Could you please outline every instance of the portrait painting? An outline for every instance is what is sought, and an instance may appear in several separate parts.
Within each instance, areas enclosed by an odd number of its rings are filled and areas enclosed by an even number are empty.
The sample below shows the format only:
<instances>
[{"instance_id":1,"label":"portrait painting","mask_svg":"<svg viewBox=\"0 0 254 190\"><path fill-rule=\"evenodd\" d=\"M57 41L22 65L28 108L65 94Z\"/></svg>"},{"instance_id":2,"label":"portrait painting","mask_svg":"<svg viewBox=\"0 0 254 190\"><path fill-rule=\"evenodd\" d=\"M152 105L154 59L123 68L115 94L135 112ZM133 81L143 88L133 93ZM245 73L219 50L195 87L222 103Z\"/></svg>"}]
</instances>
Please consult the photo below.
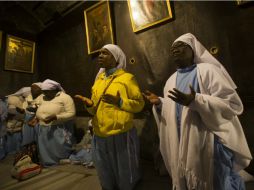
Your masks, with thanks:
<instances>
[{"instance_id":1,"label":"portrait painting","mask_svg":"<svg viewBox=\"0 0 254 190\"><path fill-rule=\"evenodd\" d=\"M5 63L5 70L9 70L22 72L33 73L34 61L35 46L35 42L30 41L28 40L13 36L9 35L7 35L6 44Z\"/></svg>"},{"instance_id":2,"label":"portrait painting","mask_svg":"<svg viewBox=\"0 0 254 190\"><path fill-rule=\"evenodd\" d=\"M88 54L91 54L99 51L102 47L103 46L107 44L112 44L114 43L113 38L113 34L112 30L111 19L109 3L108 1L102 1L89 8L84 11L85 20L86 34L87 40Z\"/></svg>"},{"instance_id":3,"label":"portrait painting","mask_svg":"<svg viewBox=\"0 0 254 190\"><path fill-rule=\"evenodd\" d=\"M164 1L152 0L147 1L133 0L128 0L128 4L130 15L132 26L134 32L137 32L152 26L156 25L172 18L172 14L171 7L169 1L169 0Z\"/></svg>"}]
</instances>

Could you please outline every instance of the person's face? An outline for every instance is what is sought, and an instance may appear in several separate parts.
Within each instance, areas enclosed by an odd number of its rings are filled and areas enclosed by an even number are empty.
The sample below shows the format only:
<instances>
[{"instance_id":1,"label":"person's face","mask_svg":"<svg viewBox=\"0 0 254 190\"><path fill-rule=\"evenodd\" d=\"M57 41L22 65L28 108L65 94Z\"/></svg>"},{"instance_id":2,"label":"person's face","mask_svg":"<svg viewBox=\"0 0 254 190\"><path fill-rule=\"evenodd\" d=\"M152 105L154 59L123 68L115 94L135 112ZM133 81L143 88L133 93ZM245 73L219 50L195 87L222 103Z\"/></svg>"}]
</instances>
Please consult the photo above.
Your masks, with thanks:
<instances>
[{"instance_id":1,"label":"person's face","mask_svg":"<svg viewBox=\"0 0 254 190\"><path fill-rule=\"evenodd\" d=\"M31 92L33 97L38 97L42 92L40 87L34 84L31 86Z\"/></svg>"},{"instance_id":2,"label":"person's face","mask_svg":"<svg viewBox=\"0 0 254 190\"><path fill-rule=\"evenodd\" d=\"M177 41L171 46L170 51L170 52L175 63L179 68L184 68L189 66L193 64L193 51L191 47L187 44L183 42L179 41Z\"/></svg>"},{"instance_id":3,"label":"person's face","mask_svg":"<svg viewBox=\"0 0 254 190\"><path fill-rule=\"evenodd\" d=\"M47 101L48 100L53 100L51 99L55 98L56 94L57 94L58 90L44 90L42 91Z\"/></svg>"},{"instance_id":4,"label":"person's face","mask_svg":"<svg viewBox=\"0 0 254 190\"><path fill-rule=\"evenodd\" d=\"M112 55L110 51L104 48L103 47L100 51L98 58L98 64L99 64L101 68L105 68L106 70L109 69L116 67L117 64L115 59L113 55Z\"/></svg>"}]
</instances>

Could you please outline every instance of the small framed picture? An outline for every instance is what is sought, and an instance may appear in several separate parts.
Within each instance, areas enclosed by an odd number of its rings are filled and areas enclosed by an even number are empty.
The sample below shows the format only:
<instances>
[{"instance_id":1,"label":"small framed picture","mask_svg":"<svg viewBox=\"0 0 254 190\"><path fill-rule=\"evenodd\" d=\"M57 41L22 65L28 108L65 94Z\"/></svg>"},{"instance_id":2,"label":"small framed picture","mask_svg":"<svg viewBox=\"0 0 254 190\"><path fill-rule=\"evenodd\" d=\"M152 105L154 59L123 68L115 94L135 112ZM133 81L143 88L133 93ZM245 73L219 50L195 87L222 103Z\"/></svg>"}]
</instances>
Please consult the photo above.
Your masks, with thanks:
<instances>
[{"instance_id":1,"label":"small framed picture","mask_svg":"<svg viewBox=\"0 0 254 190\"><path fill-rule=\"evenodd\" d=\"M5 70L9 70L16 71L20 72L33 73L34 65L35 44L36 43L28 40L13 36L9 35L7 35L6 43L5 62Z\"/></svg>"}]
</instances>

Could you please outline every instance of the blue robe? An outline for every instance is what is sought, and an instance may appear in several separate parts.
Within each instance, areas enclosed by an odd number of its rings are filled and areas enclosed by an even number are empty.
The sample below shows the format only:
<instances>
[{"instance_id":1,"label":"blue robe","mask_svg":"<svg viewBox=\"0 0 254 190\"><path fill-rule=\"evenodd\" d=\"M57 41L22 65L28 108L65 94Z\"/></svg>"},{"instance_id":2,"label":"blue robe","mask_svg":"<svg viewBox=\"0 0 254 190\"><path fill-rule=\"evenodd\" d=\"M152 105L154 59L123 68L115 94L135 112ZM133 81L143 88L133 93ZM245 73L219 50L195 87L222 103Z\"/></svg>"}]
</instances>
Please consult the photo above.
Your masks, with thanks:
<instances>
[{"instance_id":1,"label":"blue robe","mask_svg":"<svg viewBox=\"0 0 254 190\"><path fill-rule=\"evenodd\" d=\"M57 165L61 159L68 159L72 152L72 145L74 140L73 133L73 122L69 121L62 124L57 125L45 126L39 125L38 138L39 154L42 165L46 167L49 166Z\"/></svg>"},{"instance_id":2,"label":"blue robe","mask_svg":"<svg viewBox=\"0 0 254 190\"><path fill-rule=\"evenodd\" d=\"M234 155L232 151L221 143L220 143L218 138L215 134L214 143L214 178L213 182L215 190L245 190L245 185L242 179L233 169ZM186 93L190 93L189 85L191 85L196 92L200 92L198 83L197 74L196 64L191 66L183 69L178 69L177 72L176 84L176 88L182 92ZM181 118L182 110L183 106L179 104L176 104L176 115L178 130L179 141L180 139L180 135L181 131L180 130Z\"/></svg>"}]
</instances>

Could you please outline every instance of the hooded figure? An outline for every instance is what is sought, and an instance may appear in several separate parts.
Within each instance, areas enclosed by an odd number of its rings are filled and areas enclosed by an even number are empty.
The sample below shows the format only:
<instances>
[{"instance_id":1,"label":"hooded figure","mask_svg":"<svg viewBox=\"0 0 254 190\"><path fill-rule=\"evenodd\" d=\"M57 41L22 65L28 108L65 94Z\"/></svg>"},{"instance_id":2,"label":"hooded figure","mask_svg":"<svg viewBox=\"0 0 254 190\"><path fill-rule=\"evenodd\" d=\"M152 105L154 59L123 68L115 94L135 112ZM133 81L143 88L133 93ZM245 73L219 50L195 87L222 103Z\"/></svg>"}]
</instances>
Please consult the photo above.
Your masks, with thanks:
<instances>
[{"instance_id":1,"label":"hooded figure","mask_svg":"<svg viewBox=\"0 0 254 190\"><path fill-rule=\"evenodd\" d=\"M122 50L117 46L112 44L104 45L100 52L98 62L101 68L97 76L94 84L92 88L92 95L91 99L78 95L75 96L83 101L88 112L93 115L92 124L94 132L94 136L92 144L93 160L101 183L102 189L125 189L132 190L140 178L139 169L139 149L137 133L136 129L133 126L133 114L142 111L144 104L142 95L135 79L133 75L123 70L126 66L126 57Z\"/></svg>"},{"instance_id":2,"label":"hooded figure","mask_svg":"<svg viewBox=\"0 0 254 190\"><path fill-rule=\"evenodd\" d=\"M231 78L221 63L212 56L192 34L188 33L177 38L171 48L172 58L177 66L177 70L168 80L164 88L164 97L159 97L148 91L145 94L147 99L154 104L153 111L158 127L160 142L160 150L168 171L172 177L173 189L180 190L191 189L200 190L219 190L244 189L244 184L242 178L238 175L238 171L248 166L252 157L249 149L240 123L238 117L243 111L243 105L236 91L236 86Z\"/></svg>"},{"instance_id":3,"label":"hooded figure","mask_svg":"<svg viewBox=\"0 0 254 190\"><path fill-rule=\"evenodd\" d=\"M8 95L9 96L23 96L21 97L26 98L31 92L31 88L29 87L23 87L16 92L12 94Z\"/></svg>"},{"instance_id":4,"label":"hooded figure","mask_svg":"<svg viewBox=\"0 0 254 190\"><path fill-rule=\"evenodd\" d=\"M46 91L52 90L56 90L60 91L65 92L60 83L57 82L50 79L46 79L42 84L41 82L41 86L40 84L42 90L48 90Z\"/></svg>"},{"instance_id":5,"label":"hooded figure","mask_svg":"<svg viewBox=\"0 0 254 190\"><path fill-rule=\"evenodd\" d=\"M38 119L39 125L38 139L39 151L41 161L44 166L50 166L55 165L59 163L60 159L65 159L69 157L71 153L73 140L73 119L75 115L75 108L74 103L71 97L64 92L62 87L58 82L48 79L42 82L41 88L43 93L43 95L41 103L36 112L36 118Z\"/></svg>"},{"instance_id":6,"label":"hooded figure","mask_svg":"<svg viewBox=\"0 0 254 190\"><path fill-rule=\"evenodd\" d=\"M6 127L7 129L7 133L6 138L7 136L6 147L7 153L14 153L18 152L21 148L22 140L22 128L24 121L25 116L23 111L23 104L25 100L25 99L31 92L31 91L30 87L24 87L12 94L7 96L7 100L8 114Z\"/></svg>"}]
</instances>

